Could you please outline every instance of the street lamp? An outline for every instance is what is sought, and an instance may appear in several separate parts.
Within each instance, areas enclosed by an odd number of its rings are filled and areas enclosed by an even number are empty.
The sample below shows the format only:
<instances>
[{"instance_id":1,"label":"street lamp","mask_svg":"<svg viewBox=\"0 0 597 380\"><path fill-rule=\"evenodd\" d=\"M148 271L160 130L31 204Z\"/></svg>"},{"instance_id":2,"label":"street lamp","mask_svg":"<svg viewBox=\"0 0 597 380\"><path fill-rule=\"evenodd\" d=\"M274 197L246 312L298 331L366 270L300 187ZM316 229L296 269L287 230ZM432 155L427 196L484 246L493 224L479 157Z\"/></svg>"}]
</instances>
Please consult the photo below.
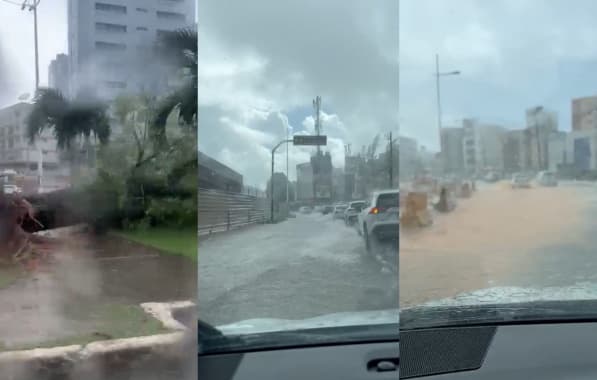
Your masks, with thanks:
<instances>
[{"instance_id":1,"label":"street lamp","mask_svg":"<svg viewBox=\"0 0 597 380\"><path fill-rule=\"evenodd\" d=\"M35 77L36 75L35 89L37 93L39 86L39 64L38 41L38 36L37 13L37 8L41 0L31 0L30 4L28 0L25 0L21 6L21 10L28 10L33 12L34 18L34 37L35 59Z\"/></svg>"},{"instance_id":2,"label":"street lamp","mask_svg":"<svg viewBox=\"0 0 597 380\"><path fill-rule=\"evenodd\" d=\"M439 150L441 154L442 148L441 144L442 142L441 131L442 127L441 120L441 108L440 85L440 77L447 76L460 75L461 72L457 70L448 72L439 72L439 56L440 55L436 54L436 70L435 74L436 80L437 102L437 112L438 122L439 144Z\"/></svg>"}]
</instances>

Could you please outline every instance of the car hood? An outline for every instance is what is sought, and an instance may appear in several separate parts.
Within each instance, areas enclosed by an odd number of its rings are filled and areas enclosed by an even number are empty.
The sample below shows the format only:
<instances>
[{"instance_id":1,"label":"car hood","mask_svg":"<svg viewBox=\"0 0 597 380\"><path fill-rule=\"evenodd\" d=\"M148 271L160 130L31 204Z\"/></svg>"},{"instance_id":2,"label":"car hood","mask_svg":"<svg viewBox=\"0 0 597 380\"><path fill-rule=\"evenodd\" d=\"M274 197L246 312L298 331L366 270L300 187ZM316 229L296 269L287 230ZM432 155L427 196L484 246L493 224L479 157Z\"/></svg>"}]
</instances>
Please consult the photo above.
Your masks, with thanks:
<instances>
[{"instance_id":1,"label":"car hood","mask_svg":"<svg viewBox=\"0 0 597 380\"><path fill-rule=\"evenodd\" d=\"M283 331L305 330L309 329L333 327L342 327L366 325L399 324L399 308L375 311L351 312L332 313L311 318L297 320L289 319L262 318L245 320L215 327L225 335L239 335Z\"/></svg>"},{"instance_id":2,"label":"car hood","mask_svg":"<svg viewBox=\"0 0 597 380\"><path fill-rule=\"evenodd\" d=\"M452 297L425 302L418 305L401 309L402 329L493 322L508 322L525 320L529 321L542 320L571 320L588 318L597 319L597 283L591 282L581 282L570 286L560 287L517 287L513 286L491 287L474 291L462 293Z\"/></svg>"}]
</instances>

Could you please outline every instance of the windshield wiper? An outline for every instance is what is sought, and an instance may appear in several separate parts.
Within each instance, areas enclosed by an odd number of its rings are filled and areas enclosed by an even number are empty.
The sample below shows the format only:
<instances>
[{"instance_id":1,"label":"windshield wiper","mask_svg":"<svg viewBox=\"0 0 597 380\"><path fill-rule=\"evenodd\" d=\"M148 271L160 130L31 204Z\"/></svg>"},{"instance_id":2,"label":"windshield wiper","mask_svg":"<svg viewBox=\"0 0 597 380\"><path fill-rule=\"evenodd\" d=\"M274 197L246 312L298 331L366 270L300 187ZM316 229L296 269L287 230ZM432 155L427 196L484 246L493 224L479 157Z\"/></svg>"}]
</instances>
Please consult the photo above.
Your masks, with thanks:
<instances>
[{"instance_id":1,"label":"windshield wiper","mask_svg":"<svg viewBox=\"0 0 597 380\"><path fill-rule=\"evenodd\" d=\"M452 327L511 324L534 323L555 323L593 321L597 321L597 300L564 300L562 301L539 301L503 304L487 304L431 307L417 307L401 310L400 321L402 330L420 329L442 327Z\"/></svg>"}]
</instances>

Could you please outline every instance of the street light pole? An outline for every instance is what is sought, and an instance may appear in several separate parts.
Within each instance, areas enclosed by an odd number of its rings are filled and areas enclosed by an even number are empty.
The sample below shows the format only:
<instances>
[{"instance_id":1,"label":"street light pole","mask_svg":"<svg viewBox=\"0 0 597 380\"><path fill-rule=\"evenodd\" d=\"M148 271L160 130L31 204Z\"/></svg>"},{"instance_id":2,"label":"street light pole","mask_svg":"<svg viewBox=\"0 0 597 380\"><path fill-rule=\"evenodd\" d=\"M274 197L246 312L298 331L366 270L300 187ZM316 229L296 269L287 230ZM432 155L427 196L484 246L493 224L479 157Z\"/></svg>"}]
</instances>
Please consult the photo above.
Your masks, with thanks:
<instances>
[{"instance_id":1,"label":"street light pole","mask_svg":"<svg viewBox=\"0 0 597 380\"><path fill-rule=\"evenodd\" d=\"M440 79L439 66L439 56L440 55L436 54L436 85L437 107L437 119L438 117L437 123L438 127L439 147L440 154L442 150L442 143L441 128L442 130L441 121L441 111L440 88L440 82L439 77Z\"/></svg>"},{"instance_id":2,"label":"street light pole","mask_svg":"<svg viewBox=\"0 0 597 380\"><path fill-rule=\"evenodd\" d=\"M442 149L442 130L441 117L442 119L441 112L442 114L441 108L440 85L440 76L460 75L460 71L454 71L441 73L439 67L439 56L440 55L436 54L436 70L435 74L436 80L437 109L437 118L438 116L437 124L438 122L439 146L440 157L441 159Z\"/></svg>"},{"instance_id":3,"label":"street light pole","mask_svg":"<svg viewBox=\"0 0 597 380\"><path fill-rule=\"evenodd\" d=\"M39 61L38 38L38 31L37 12L37 8L41 0L32 0L31 4L28 3L28 0L25 0L20 8L23 10L27 9L33 12L34 20L34 39L35 61L35 87L36 93L39 88Z\"/></svg>"},{"instance_id":4,"label":"street light pole","mask_svg":"<svg viewBox=\"0 0 597 380\"><path fill-rule=\"evenodd\" d=\"M41 0L36 0L34 7L33 5L34 21L34 33L35 55L35 73L36 79L35 86L36 92L39 88L39 61L38 38L38 32L37 11L37 7L40 1Z\"/></svg>"}]
</instances>

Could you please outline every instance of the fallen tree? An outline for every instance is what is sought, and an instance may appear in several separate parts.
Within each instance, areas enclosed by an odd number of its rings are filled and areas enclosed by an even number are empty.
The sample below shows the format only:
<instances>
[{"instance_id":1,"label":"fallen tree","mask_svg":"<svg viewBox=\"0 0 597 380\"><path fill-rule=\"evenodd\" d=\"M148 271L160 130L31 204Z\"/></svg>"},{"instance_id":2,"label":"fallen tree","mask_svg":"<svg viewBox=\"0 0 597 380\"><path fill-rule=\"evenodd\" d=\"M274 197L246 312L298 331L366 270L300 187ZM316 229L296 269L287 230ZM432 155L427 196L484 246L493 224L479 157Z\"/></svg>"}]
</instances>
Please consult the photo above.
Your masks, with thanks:
<instances>
[{"instance_id":1,"label":"fallen tree","mask_svg":"<svg viewBox=\"0 0 597 380\"><path fill-rule=\"evenodd\" d=\"M50 254L60 243L57 239L45 237L33 234L23 229L23 224L27 221L42 225L35 217L35 211L32 205L25 199L19 195L15 194L8 194L0 193L0 263L5 264L19 264L30 270L37 268L38 264L48 259Z\"/></svg>"}]
</instances>

